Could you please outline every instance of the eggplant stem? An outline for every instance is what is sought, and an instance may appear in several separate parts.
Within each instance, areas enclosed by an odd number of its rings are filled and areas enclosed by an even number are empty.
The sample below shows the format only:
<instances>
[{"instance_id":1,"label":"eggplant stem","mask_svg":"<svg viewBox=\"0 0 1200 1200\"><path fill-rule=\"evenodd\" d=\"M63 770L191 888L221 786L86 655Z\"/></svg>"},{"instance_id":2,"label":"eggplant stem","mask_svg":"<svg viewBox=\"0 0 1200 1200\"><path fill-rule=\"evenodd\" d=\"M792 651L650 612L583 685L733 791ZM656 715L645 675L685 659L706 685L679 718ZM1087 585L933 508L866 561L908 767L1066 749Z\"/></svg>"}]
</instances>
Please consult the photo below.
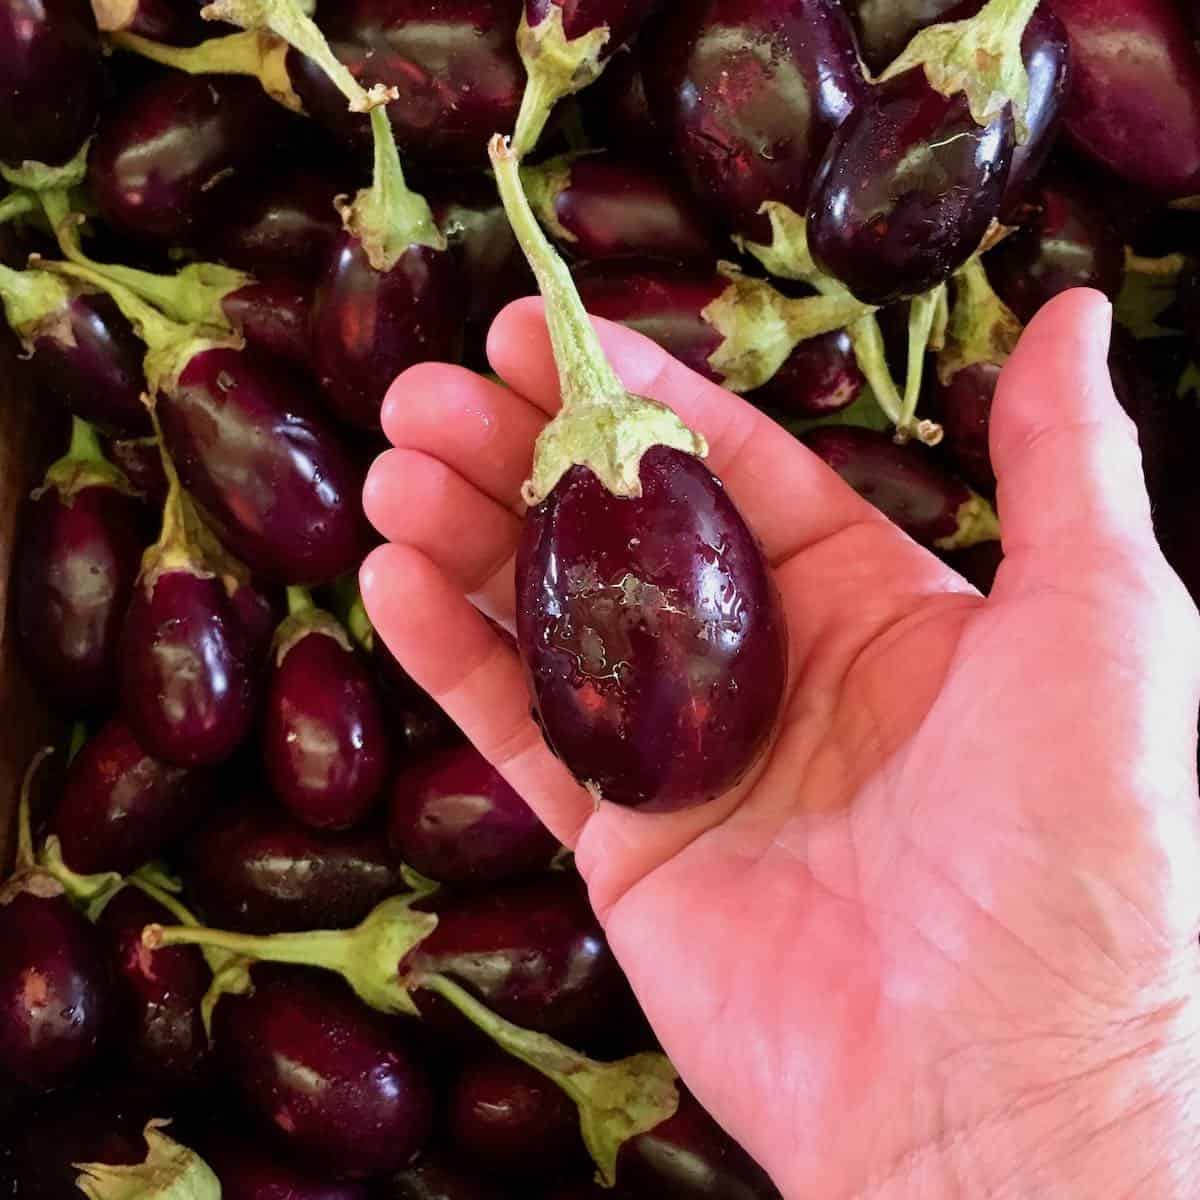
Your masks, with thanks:
<instances>
[{"instance_id":1,"label":"eggplant stem","mask_svg":"<svg viewBox=\"0 0 1200 1200\"><path fill-rule=\"evenodd\" d=\"M553 78L535 67L529 72L512 138L513 153L521 160L534 150L556 105L569 93Z\"/></svg>"},{"instance_id":2,"label":"eggplant stem","mask_svg":"<svg viewBox=\"0 0 1200 1200\"><path fill-rule=\"evenodd\" d=\"M925 360L940 301L946 286L942 284L928 292L913 298L910 303L906 381L898 428L907 430L913 427L924 377Z\"/></svg>"},{"instance_id":3,"label":"eggplant stem","mask_svg":"<svg viewBox=\"0 0 1200 1200\"><path fill-rule=\"evenodd\" d=\"M28 215L34 214L39 210L39 206L33 195L24 191L16 191L0 200L0 223L6 223Z\"/></svg>"},{"instance_id":4,"label":"eggplant stem","mask_svg":"<svg viewBox=\"0 0 1200 1200\"><path fill-rule=\"evenodd\" d=\"M16 873L37 868L37 862L33 847L31 805L31 793L34 780L43 762L56 751L53 745L45 745L37 750L29 762L23 777L19 796L18 813L17 843L15 865Z\"/></svg>"},{"instance_id":5,"label":"eggplant stem","mask_svg":"<svg viewBox=\"0 0 1200 1200\"><path fill-rule=\"evenodd\" d=\"M295 585L291 585L286 588L286 597L289 616L296 616L313 611L316 607L311 593L308 588Z\"/></svg>"}]
</instances>

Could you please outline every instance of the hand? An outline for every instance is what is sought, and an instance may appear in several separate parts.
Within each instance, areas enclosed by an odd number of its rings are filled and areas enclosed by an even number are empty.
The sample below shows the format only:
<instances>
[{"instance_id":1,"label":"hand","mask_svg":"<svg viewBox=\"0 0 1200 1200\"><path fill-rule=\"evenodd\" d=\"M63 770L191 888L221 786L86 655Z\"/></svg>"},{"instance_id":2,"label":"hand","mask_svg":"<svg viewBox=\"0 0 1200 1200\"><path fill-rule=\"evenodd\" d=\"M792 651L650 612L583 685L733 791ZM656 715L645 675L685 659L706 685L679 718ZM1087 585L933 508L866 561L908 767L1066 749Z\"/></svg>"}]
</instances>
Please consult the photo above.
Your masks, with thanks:
<instances>
[{"instance_id":1,"label":"hand","mask_svg":"<svg viewBox=\"0 0 1200 1200\"><path fill-rule=\"evenodd\" d=\"M393 652L575 853L598 915L663 1045L700 1101L764 1164L789 1200L870 1196L1160 1196L1192 1194L1200 1077L1200 828L1195 745L1200 686L1200 619L1155 544L1134 429L1115 401L1105 366L1111 309L1096 292L1060 296L1032 323L1001 378L991 429L1006 557L989 600L900 533L787 433L747 403L696 377L639 335L601 322L603 342L629 389L672 405L711 445L710 463L764 543L785 601L791 637L790 689L774 749L735 793L688 813L653 817L593 802L542 744L516 653L476 611L513 625L513 554L522 529L519 495L537 433L557 406L556 376L538 301L516 303L493 326L489 357L510 390L453 366L424 365L398 379L385 406L385 428L395 448L375 463L366 490L367 513L392 544L373 553L361 572L367 610Z\"/></svg>"}]
</instances>

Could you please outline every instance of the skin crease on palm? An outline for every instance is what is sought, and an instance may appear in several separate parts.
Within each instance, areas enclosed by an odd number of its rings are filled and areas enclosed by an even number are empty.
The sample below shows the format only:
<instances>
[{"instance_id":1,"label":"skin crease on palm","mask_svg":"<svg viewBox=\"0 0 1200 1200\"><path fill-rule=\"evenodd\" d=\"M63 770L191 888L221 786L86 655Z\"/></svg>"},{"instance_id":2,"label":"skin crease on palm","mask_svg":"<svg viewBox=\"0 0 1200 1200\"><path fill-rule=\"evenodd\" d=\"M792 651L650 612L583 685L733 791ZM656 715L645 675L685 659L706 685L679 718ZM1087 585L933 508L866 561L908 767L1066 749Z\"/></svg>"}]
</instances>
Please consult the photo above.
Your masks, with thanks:
<instances>
[{"instance_id":1,"label":"skin crease on palm","mask_svg":"<svg viewBox=\"0 0 1200 1200\"><path fill-rule=\"evenodd\" d=\"M668 403L709 439L710 460L773 561L792 639L788 695L774 747L733 795L682 814L651 816L593 803L540 741L516 653L479 614L513 625L513 561L534 437L557 405L558 388L539 301L518 301L495 322L488 353L506 388L453 366L421 365L395 382L384 410L391 444L368 477L366 509L389 543L370 556L360 576L369 613L390 648L575 853L595 907L664 1047L702 1103L766 1166L788 1200L864 1197L1192 1197L1200 1126L1200 811L1197 797L1195 716L1200 699L1200 618L1154 541L1135 431L1114 399L1105 364L1112 310L1099 293L1078 290L1057 298L1034 320L1004 372L991 428L1006 557L989 600L884 520L781 428L743 401L692 374L639 335L598 321L605 346L628 389Z\"/></svg>"}]
</instances>

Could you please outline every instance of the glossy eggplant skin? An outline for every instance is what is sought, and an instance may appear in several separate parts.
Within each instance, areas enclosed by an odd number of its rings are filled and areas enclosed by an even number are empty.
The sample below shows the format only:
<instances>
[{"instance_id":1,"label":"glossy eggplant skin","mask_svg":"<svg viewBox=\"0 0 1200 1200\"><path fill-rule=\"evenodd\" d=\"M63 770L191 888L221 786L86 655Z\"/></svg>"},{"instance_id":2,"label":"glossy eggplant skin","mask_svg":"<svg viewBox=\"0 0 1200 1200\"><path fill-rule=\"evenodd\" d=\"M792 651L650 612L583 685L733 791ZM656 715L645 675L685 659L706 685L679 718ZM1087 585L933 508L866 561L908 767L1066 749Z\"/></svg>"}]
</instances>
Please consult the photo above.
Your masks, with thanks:
<instances>
[{"instance_id":1,"label":"glossy eggplant skin","mask_svg":"<svg viewBox=\"0 0 1200 1200\"><path fill-rule=\"evenodd\" d=\"M929 546L956 533L959 508L970 499L969 489L940 468L926 450L914 444L897 445L890 435L859 427L829 426L810 431L802 439L805 445L841 476L843 480L919 543Z\"/></svg>"},{"instance_id":2,"label":"glossy eggplant skin","mask_svg":"<svg viewBox=\"0 0 1200 1200\"><path fill-rule=\"evenodd\" d=\"M788 416L811 418L827 417L847 408L859 398L866 382L857 362L849 334L844 330L838 330L800 343L771 380L747 396L756 404Z\"/></svg>"},{"instance_id":3,"label":"glossy eggplant skin","mask_svg":"<svg viewBox=\"0 0 1200 1200\"><path fill-rule=\"evenodd\" d=\"M262 741L265 770L275 796L296 819L315 829L346 829L360 824L369 814L384 787L392 762L390 739L383 707L369 669L357 654L330 635L319 630L310 632L278 650L267 695Z\"/></svg>"},{"instance_id":4,"label":"glossy eggplant skin","mask_svg":"<svg viewBox=\"0 0 1200 1200\"><path fill-rule=\"evenodd\" d=\"M381 900L406 890L398 863L389 851L384 837L376 831L319 834L293 821L286 814L268 809L249 798L214 816L188 840L182 869L188 890L208 923L230 930L257 934L345 928L358 924Z\"/></svg>"},{"instance_id":5,"label":"glossy eggplant skin","mask_svg":"<svg viewBox=\"0 0 1200 1200\"><path fill-rule=\"evenodd\" d=\"M33 342L32 369L36 386L44 399L63 405L67 411L109 431L136 436L150 432L150 420L140 398L145 389L143 366L145 348L110 296L94 293L78 293L71 298L62 334L53 329L38 335Z\"/></svg>"},{"instance_id":6,"label":"glossy eggplant skin","mask_svg":"<svg viewBox=\"0 0 1200 1200\"><path fill-rule=\"evenodd\" d=\"M222 302L222 311L250 347L307 371L312 369L314 353L311 326L314 288L309 280L285 274L275 274L259 279L229 294Z\"/></svg>"},{"instance_id":7,"label":"glossy eggplant skin","mask_svg":"<svg viewBox=\"0 0 1200 1200\"><path fill-rule=\"evenodd\" d=\"M872 73L878 75L897 57L916 33L932 24L953 19L952 12L960 6L959 0L845 0L845 5L854 21L863 60ZM973 7L980 7L977 0Z\"/></svg>"},{"instance_id":8,"label":"glossy eggplant skin","mask_svg":"<svg viewBox=\"0 0 1200 1200\"><path fill-rule=\"evenodd\" d=\"M560 846L524 801L475 748L467 744L442 751L401 771L392 784L389 817L389 840L398 857L426 877L455 886L493 884L546 870Z\"/></svg>"},{"instance_id":9,"label":"glossy eggplant skin","mask_svg":"<svg viewBox=\"0 0 1200 1200\"><path fill-rule=\"evenodd\" d=\"M1064 181L1046 180L1030 195L1028 223L994 249L987 257L988 276L1001 300L1026 324L1044 304L1063 291L1076 287L1090 287L1101 291L1114 301L1121 289L1125 273L1125 252L1119 235L1100 211L1078 189Z\"/></svg>"},{"instance_id":10,"label":"glossy eggplant skin","mask_svg":"<svg viewBox=\"0 0 1200 1200\"><path fill-rule=\"evenodd\" d=\"M720 255L719 240L703 216L703 209L673 178L627 159L605 153L580 157L571 164L564 186L556 192L552 204L557 225L568 235L554 237L559 248L578 260L642 257L711 263Z\"/></svg>"},{"instance_id":11,"label":"glossy eggplant skin","mask_svg":"<svg viewBox=\"0 0 1200 1200\"><path fill-rule=\"evenodd\" d=\"M223 1132L203 1139L199 1151L221 1182L221 1200L371 1200L367 1183L351 1180L336 1181L315 1176L297 1168L285 1153L263 1145L261 1138L241 1136Z\"/></svg>"},{"instance_id":12,"label":"glossy eggplant skin","mask_svg":"<svg viewBox=\"0 0 1200 1200\"><path fill-rule=\"evenodd\" d=\"M483 1170L509 1176L542 1178L571 1163L586 1160L576 1105L557 1085L518 1060L498 1051L465 1063L451 1083L447 1108L447 1134L449 1142Z\"/></svg>"},{"instance_id":13,"label":"glossy eggplant skin","mask_svg":"<svg viewBox=\"0 0 1200 1200\"><path fill-rule=\"evenodd\" d=\"M160 1085L168 1094L207 1082L210 1068L209 1043L201 1015L201 1003L212 980L211 972L198 946L172 946L149 951L141 942L143 929L150 924L176 925L177 919L167 908L133 885L122 888L105 906L96 923L97 932L109 947L114 969L114 1003L113 1038L119 1042L123 1064L139 1076Z\"/></svg>"},{"instance_id":14,"label":"glossy eggplant skin","mask_svg":"<svg viewBox=\"0 0 1200 1200\"><path fill-rule=\"evenodd\" d=\"M1047 0L1066 28L1071 46L1072 82L1065 114L1065 131L1077 148L1122 177L1164 196L1183 196L1200 192L1200 56L1185 25L1181 7L1170 0Z\"/></svg>"},{"instance_id":15,"label":"glossy eggplant skin","mask_svg":"<svg viewBox=\"0 0 1200 1200\"><path fill-rule=\"evenodd\" d=\"M730 283L713 269L675 267L668 264L639 261L627 262L614 260L583 264L572 272L586 309L594 316L622 323L650 338L691 369L718 384L723 382L708 361L722 343L722 335L702 317L703 311L726 291Z\"/></svg>"},{"instance_id":16,"label":"glossy eggplant skin","mask_svg":"<svg viewBox=\"0 0 1200 1200\"><path fill-rule=\"evenodd\" d=\"M463 323L461 277L457 256L423 245L411 245L389 271L379 271L371 264L361 242L346 231L338 237L317 294L312 321L316 374L338 418L358 428L374 431L380 427L382 402L393 380L408 367L424 361L458 362L463 352Z\"/></svg>"},{"instance_id":17,"label":"glossy eggplant skin","mask_svg":"<svg viewBox=\"0 0 1200 1200\"><path fill-rule=\"evenodd\" d=\"M810 250L820 269L842 281L861 301L881 306L925 291L948 278L978 248L1002 201L1015 142L1011 111L1007 109L983 129L973 121L964 93L946 99L930 87L922 70L914 69L875 86L835 133L814 184L808 210Z\"/></svg>"},{"instance_id":18,"label":"glossy eggplant skin","mask_svg":"<svg viewBox=\"0 0 1200 1200\"><path fill-rule=\"evenodd\" d=\"M14 167L28 161L58 166L73 158L91 133L106 90L101 45L91 7L87 0L5 0L0 6L0 161Z\"/></svg>"},{"instance_id":19,"label":"glossy eggplant skin","mask_svg":"<svg viewBox=\"0 0 1200 1200\"><path fill-rule=\"evenodd\" d=\"M127 32L146 39L172 46L192 46L208 38L217 37L231 31L225 24L205 21L200 15L201 4L196 4L189 0L135 0L127 17L119 32Z\"/></svg>"},{"instance_id":20,"label":"glossy eggplant skin","mask_svg":"<svg viewBox=\"0 0 1200 1200\"><path fill-rule=\"evenodd\" d=\"M660 126L647 94L646 69L657 70L646 48L656 44L656 19L652 18L637 43L612 56L599 80L580 94L579 100L587 128L592 135L594 144L614 149L622 155L657 164L671 160L670 142Z\"/></svg>"},{"instance_id":21,"label":"glossy eggplant skin","mask_svg":"<svg viewBox=\"0 0 1200 1200\"><path fill-rule=\"evenodd\" d=\"M342 225L333 203L336 196L347 189L324 175L301 166L282 175L278 180L246 188L238 197L230 218L213 230L204 245L208 256L256 275L290 274L311 280L323 269Z\"/></svg>"},{"instance_id":22,"label":"glossy eggplant skin","mask_svg":"<svg viewBox=\"0 0 1200 1200\"><path fill-rule=\"evenodd\" d=\"M782 699L787 667L786 627L771 574L756 541L717 479L695 457L657 446L641 459L641 498L616 498L586 468L572 467L545 501L528 514L517 562L517 638L545 741L579 780L613 803L666 812L710 800L733 788L767 746Z\"/></svg>"},{"instance_id":23,"label":"glossy eggplant skin","mask_svg":"<svg viewBox=\"0 0 1200 1200\"><path fill-rule=\"evenodd\" d=\"M671 1196L673 1200L782 1200L781 1194L758 1164L717 1125L690 1093L682 1089L678 1113L649 1132L634 1137L622 1147L618 1157L617 1173L618 1185L629 1190L633 1198Z\"/></svg>"},{"instance_id":24,"label":"glossy eggplant skin","mask_svg":"<svg viewBox=\"0 0 1200 1200\"><path fill-rule=\"evenodd\" d=\"M71 762L51 820L50 831L58 836L66 866L81 875L115 872L128 875L167 850L200 820L213 798L214 780L209 772L173 766L153 758L140 746L126 722L114 716L90 737Z\"/></svg>"},{"instance_id":25,"label":"glossy eggplant skin","mask_svg":"<svg viewBox=\"0 0 1200 1200\"><path fill-rule=\"evenodd\" d=\"M246 350L212 349L193 356L171 393L160 398L158 409L166 440L184 484L206 509L225 545L267 581L306 585L327 582L359 565L370 540L361 504L361 471L320 416L310 385L265 356Z\"/></svg>"},{"instance_id":26,"label":"glossy eggplant skin","mask_svg":"<svg viewBox=\"0 0 1200 1200\"><path fill-rule=\"evenodd\" d=\"M462 741L462 734L435 701L409 677L391 653L381 637L375 635L371 651L371 660L379 682L388 715L389 731L405 761Z\"/></svg>"},{"instance_id":27,"label":"glossy eggplant skin","mask_svg":"<svg viewBox=\"0 0 1200 1200\"><path fill-rule=\"evenodd\" d=\"M832 135L859 100L865 88L851 25L839 0L700 0L676 6L655 34L646 81L652 104L694 189L732 231L760 242L771 242L770 222L758 211L765 201L779 202L802 214L807 207L810 184Z\"/></svg>"},{"instance_id":28,"label":"glossy eggplant skin","mask_svg":"<svg viewBox=\"0 0 1200 1200\"><path fill-rule=\"evenodd\" d=\"M111 974L100 943L90 923L74 909L59 886L44 875L11 880L0 893L0 1074L37 1091L50 1091L74 1080L94 1060L102 1044L110 1014Z\"/></svg>"},{"instance_id":29,"label":"glossy eggplant skin","mask_svg":"<svg viewBox=\"0 0 1200 1200\"><path fill-rule=\"evenodd\" d=\"M286 135L286 111L267 98L256 80L226 76L191 76L173 73L156 78L127 97L103 117L89 155L89 191L104 221L131 241L166 246L196 244L223 219L228 200L245 178L263 170Z\"/></svg>"},{"instance_id":30,"label":"glossy eggplant skin","mask_svg":"<svg viewBox=\"0 0 1200 1200\"><path fill-rule=\"evenodd\" d=\"M944 449L955 470L962 478L982 492L993 494L996 487L996 480L990 457L989 438L991 407L1001 368L993 363L976 363L959 371L946 383L938 383L935 388L934 404L945 433Z\"/></svg>"},{"instance_id":31,"label":"glossy eggplant skin","mask_svg":"<svg viewBox=\"0 0 1200 1200\"><path fill-rule=\"evenodd\" d=\"M218 1057L246 1112L273 1137L286 1155L318 1171L342 1178L360 1178L403 1168L425 1144L432 1130L434 1094L424 1068L406 1044L402 1023L366 1008L341 981L316 971L257 968L253 972L254 993L246 996L226 995L216 1006L213 1028Z\"/></svg>"},{"instance_id":32,"label":"glossy eggplant skin","mask_svg":"<svg viewBox=\"0 0 1200 1200\"><path fill-rule=\"evenodd\" d=\"M478 1176L474 1176L464 1173L458 1161L460 1157L456 1151L439 1156L422 1155L420 1162L377 1185L377 1200L515 1200Z\"/></svg>"},{"instance_id":33,"label":"glossy eggplant skin","mask_svg":"<svg viewBox=\"0 0 1200 1200\"><path fill-rule=\"evenodd\" d=\"M344 0L322 5L316 17L337 56L364 86L381 83L398 88L399 97L386 108L403 160L449 166L484 166L486 141L495 131L513 129L525 83L525 72L515 47L522 0L440 0L434 7L426 0ZM370 155L369 123L348 112L345 99L311 61L292 50L287 60L290 79L307 112L347 143Z\"/></svg>"},{"instance_id":34,"label":"glossy eggplant skin","mask_svg":"<svg viewBox=\"0 0 1200 1200\"><path fill-rule=\"evenodd\" d=\"M434 971L447 975L471 991L494 1012L519 1025L569 1041L602 1029L617 1014L623 1016L629 989L591 909L581 881L565 871L474 893L440 895L418 906L438 912L439 924L410 956L408 965L417 972ZM418 991L414 997L423 1015L440 1024L460 1029L461 1019L446 1010L439 998Z\"/></svg>"},{"instance_id":35,"label":"glossy eggplant skin","mask_svg":"<svg viewBox=\"0 0 1200 1200\"><path fill-rule=\"evenodd\" d=\"M33 678L60 709L74 713L94 711L115 699L120 631L148 539L146 513L140 501L108 485L92 485L67 498L53 485L26 505L14 562L13 581L17 646Z\"/></svg>"}]
</instances>

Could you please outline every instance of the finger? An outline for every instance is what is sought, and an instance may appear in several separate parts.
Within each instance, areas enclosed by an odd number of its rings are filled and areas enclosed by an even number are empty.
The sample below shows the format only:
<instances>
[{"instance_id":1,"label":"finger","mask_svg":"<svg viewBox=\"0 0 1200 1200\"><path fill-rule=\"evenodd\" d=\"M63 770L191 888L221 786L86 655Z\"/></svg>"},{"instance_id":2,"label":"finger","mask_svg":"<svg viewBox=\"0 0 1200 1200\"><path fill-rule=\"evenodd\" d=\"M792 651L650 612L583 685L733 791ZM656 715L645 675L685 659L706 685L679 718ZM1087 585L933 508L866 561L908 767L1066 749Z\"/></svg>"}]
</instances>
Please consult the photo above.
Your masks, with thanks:
<instances>
[{"instance_id":1,"label":"finger","mask_svg":"<svg viewBox=\"0 0 1200 1200\"><path fill-rule=\"evenodd\" d=\"M998 502L1006 560L1001 577L1011 579L1015 571L1038 580L1075 576L1103 555L1127 557L1152 552L1155 544L1136 431L1115 397L1107 364L1112 309L1099 292L1077 289L1055 298L1033 320L1000 376L991 417L991 450L998 480Z\"/></svg>"},{"instance_id":2,"label":"finger","mask_svg":"<svg viewBox=\"0 0 1200 1200\"><path fill-rule=\"evenodd\" d=\"M371 553L360 570L360 587L370 620L402 667L424 688L566 846L573 846L593 810L592 800L547 748L529 712L529 700L522 669L515 650L491 629L458 588L428 557L409 546L386 546Z\"/></svg>"},{"instance_id":3,"label":"finger","mask_svg":"<svg viewBox=\"0 0 1200 1200\"><path fill-rule=\"evenodd\" d=\"M427 362L404 371L390 387L383 409L383 428L390 442L397 447L422 451L446 463L492 499L519 512L521 486L530 474L534 441L546 422L545 415L539 409L500 385L462 367Z\"/></svg>"},{"instance_id":4,"label":"finger","mask_svg":"<svg viewBox=\"0 0 1200 1200\"><path fill-rule=\"evenodd\" d=\"M595 321L603 346L627 389L652 398L674 409L687 424L705 437L710 446L709 468L720 477L761 542L774 565L858 522L884 520L873 507L859 497L779 424L735 395L693 373L649 339L612 322ZM507 307L493 324L487 348L494 368L508 384L549 415L559 408L558 381L541 301L525 299Z\"/></svg>"},{"instance_id":5,"label":"finger","mask_svg":"<svg viewBox=\"0 0 1200 1200\"><path fill-rule=\"evenodd\" d=\"M414 548L425 554L496 620L508 625L513 615L513 558L520 535L521 519L508 508L489 497L442 460L424 452L404 448L387 451L371 466L364 489L364 507L369 520L387 540Z\"/></svg>"}]
</instances>

